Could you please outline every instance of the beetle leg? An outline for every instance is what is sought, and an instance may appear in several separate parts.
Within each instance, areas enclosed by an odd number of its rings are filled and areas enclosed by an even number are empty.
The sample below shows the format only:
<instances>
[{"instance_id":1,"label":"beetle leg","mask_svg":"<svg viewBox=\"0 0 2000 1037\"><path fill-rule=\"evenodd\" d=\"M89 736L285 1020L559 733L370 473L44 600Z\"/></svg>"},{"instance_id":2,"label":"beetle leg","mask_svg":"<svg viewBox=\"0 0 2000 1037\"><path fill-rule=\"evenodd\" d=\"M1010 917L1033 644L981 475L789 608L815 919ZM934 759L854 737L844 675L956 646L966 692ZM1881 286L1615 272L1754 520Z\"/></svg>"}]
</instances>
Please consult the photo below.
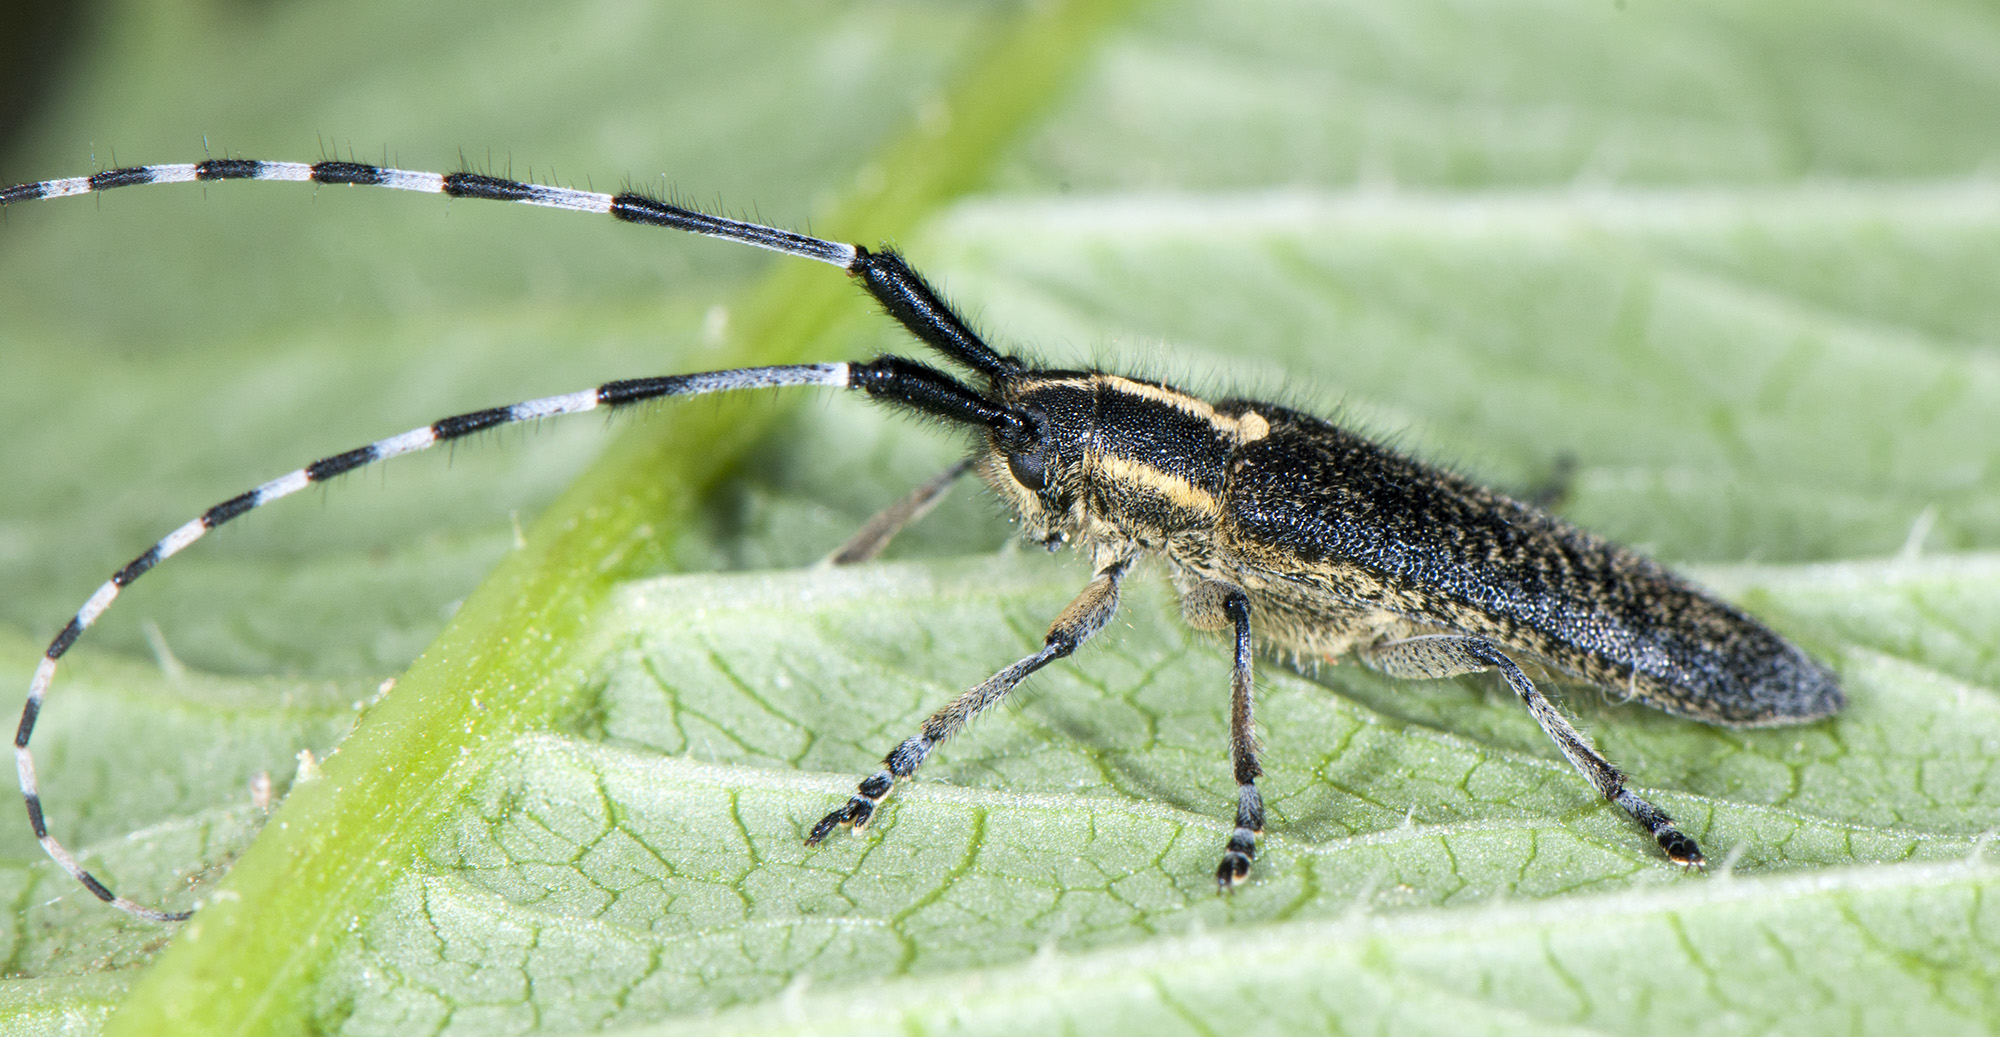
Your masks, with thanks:
<instances>
[{"instance_id":1,"label":"beetle leg","mask_svg":"<svg viewBox=\"0 0 2000 1037\"><path fill-rule=\"evenodd\" d=\"M1181 586L1182 618L1193 628L1204 630L1229 630L1233 635L1234 658L1230 718L1231 764L1238 788L1237 819L1216 874L1218 890L1226 893L1247 879L1265 821L1264 805L1254 780L1261 775L1254 719L1253 648L1249 601L1243 590L1224 582L1201 578Z\"/></svg>"},{"instance_id":2,"label":"beetle leg","mask_svg":"<svg viewBox=\"0 0 2000 1037\"><path fill-rule=\"evenodd\" d=\"M1706 859L1694 840L1675 828L1669 815L1626 788L1624 775L1593 748L1587 739L1554 707L1506 654L1485 638L1462 635L1429 635L1378 645L1360 652L1364 662L1388 675L1409 678L1440 678L1492 669L1498 670L1545 732L1554 740L1564 755L1602 797L1617 804L1652 835L1668 858L1687 867L1703 867Z\"/></svg>"},{"instance_id":3,"label":"beetle leg","mask_svg":"<svg viewBox=\"0 0 2000 1037\"><path fill-rule=\"evenodd\" d=\"M1254 780L1261 775L1253 712L1253 656L1249 601L1242 591L1231 589L1220 604L1233 625L1234 653L1230 723L1231 760L1238 789L1237 819L1217 873L1218 890L1226 893L1247 878L1264 825L1264 805Z\"/></svg>"},{"instance_id":4,"label":"beetle leg","mask_svg":"<svg viewBox=\"0 0 2000 1037\"><path fill-rule=\"evenodd\" d=\"M901 531L922 518L942 501L951 488L973 465L973 459L967 457L912 490L906 496L874 515L841 546L825 558L824 564L839 566L862 563L876 558Z\"/></svg>"},{"instance_id":5,"label":"beetle leg","mask_svg":"<svg viewBox=\"0 0 2000 1037\"><path fill-rule=\"evenodd\" d=\"M881 769L862 781L848 803L824 816L814 827L806 840L808 846L817 845L838 826L865 827L875 810L899 782L912 776L934 749L1002 699L1025 678L1048 663L1067 656L1109 623L1117 608L1120 585L1131 563L1123 558L1103 568L1050 625L1042 649L1010 665L932 714L924 723L919 733L903 741L884 758Z\"/></svg>"}]
</instances>

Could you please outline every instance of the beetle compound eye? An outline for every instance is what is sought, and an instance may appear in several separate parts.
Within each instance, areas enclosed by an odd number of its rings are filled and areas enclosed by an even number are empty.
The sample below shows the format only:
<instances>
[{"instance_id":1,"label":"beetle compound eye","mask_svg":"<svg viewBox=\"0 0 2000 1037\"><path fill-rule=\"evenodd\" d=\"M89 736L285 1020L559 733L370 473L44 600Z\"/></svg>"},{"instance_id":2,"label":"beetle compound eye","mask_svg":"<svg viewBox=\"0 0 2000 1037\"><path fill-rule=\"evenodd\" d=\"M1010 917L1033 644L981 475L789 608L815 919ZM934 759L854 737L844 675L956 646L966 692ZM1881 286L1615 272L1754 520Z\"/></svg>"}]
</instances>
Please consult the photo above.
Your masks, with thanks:
<instances>
[{"instance_id":1,"label":"beetle compound eye","mask_svg":"<svg viewBox=\"0 0 2000 1037\"><path fill-rule=\"evenodd\" d=\"M1012 476L1022 485L1033 491L1042 491L1046 482L1045 470L1048 447L1046 417L1034 409L1009 408L993 426L995 446L1006 458Z\"/></svg>"},{"instance_id":2,"label":"beetle compound eye","mask_svg":"<svg viewBox=\"0 0 2000 1037\"><path fill-rule=\"evenodd\" d=\"M1031 490L1040 491L1046 486L1045 468L1046 446L1040 446L1026 454L1007 454L1007 463L1011 474L1020 483Z\"/></svg>"}]
</instances>

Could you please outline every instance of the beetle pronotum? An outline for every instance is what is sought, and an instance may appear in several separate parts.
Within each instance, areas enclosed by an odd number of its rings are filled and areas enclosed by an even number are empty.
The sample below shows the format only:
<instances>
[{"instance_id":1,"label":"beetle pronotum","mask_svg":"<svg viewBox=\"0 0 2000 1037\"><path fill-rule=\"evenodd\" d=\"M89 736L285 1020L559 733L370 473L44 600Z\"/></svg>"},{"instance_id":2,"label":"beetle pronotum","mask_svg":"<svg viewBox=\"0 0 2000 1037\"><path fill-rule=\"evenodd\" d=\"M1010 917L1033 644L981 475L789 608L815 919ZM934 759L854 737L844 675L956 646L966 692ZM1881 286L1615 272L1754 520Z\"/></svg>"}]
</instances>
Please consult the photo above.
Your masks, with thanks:
<instances>
[{"instance_id":1,"label":"beetle pronotum","mask_svg":"<svg viewBox=\"0 0 2000 1037\"><path fill-rule=\"evenodd\" d=\"M1215 876L1223 892L1247 879L1265 821L1253 711L1252 664L1257 643L1306 658L1351 654L1391 676L1428 679L1494 669L1597 793L1627 812L1675 863L1699 868L1703 852L1590 745L1522 670L1516 655L1683 717L1736 727L1796 723L1831 715L1844 703L1834 675L1765 626L1636 553L1292 408L1245 399L1205 400L1170 386L1099 370L1049 370L990 348L899 255L706 214L636 194L601 194L466 173L436 174L333 161L310 164L229 159L128 168L4 188L0 205L143 184L248 179L363 185L568 209L722 238L840 267L910 333L964 376L891 354L863 363L800 363L639 379L458 415L319 460L207 509L116 571L54 636L32 678L15 743L20 783L31 826L49 856L103 901L149 920L186 918L116 896L46 830L29 742L60 659L129 583L225 522L321 480L496 426L669 397L795 386L844 388L960 426L974 442L971 455L878 516L835 559L866 560L969 470L978 474L1033 540L1053 550L1069 544L1089 553L1095 576L1049 626L1043 646L937 710L807 836L815 845L842 826L862 828L899 781L912 777L932 751L1041 667L1069 655L1110 622L1133 563L1150 555L1165 560L1191 627L1225 632L1233 650L1229 746L1238 792L1234 826Z\"/></svg>"}]
</instances>

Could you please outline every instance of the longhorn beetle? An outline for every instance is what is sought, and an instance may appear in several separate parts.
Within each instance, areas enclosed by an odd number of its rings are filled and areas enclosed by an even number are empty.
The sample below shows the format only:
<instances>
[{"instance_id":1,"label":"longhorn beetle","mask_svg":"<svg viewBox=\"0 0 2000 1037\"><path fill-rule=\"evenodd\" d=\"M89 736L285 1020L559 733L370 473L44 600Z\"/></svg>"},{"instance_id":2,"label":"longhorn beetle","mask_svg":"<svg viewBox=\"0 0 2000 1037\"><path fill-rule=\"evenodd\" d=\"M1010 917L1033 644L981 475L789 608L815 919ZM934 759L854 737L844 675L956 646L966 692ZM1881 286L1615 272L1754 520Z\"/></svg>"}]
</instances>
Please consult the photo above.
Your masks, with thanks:
<instances>
[{"instance_id":1,"label":"longhorn beetle","mask_svg":"<svg viewBox=\"0 0 2000 1037\"><path fill-rule=\"evenodd\" d=\"M1141 557L1164 558L1190 627L1224 633L1234 653L1228 745L1238 792L1234 825L1215 876L1223 892L1247 879L1265 821L1253 711L1252 663L1256 644L1304 658L1333 659L1349 653L1390 676L1431 679L1494 669L1594 790L1627 812L1674 862L1699 869L1704 853L1597 752L1525 674L1517 657L1626 695L1672 714L1729 727L1791 724L1828 716L1844 705L1835 675L1765 626L1637 553L1303 412L1251 399L1205 400L1167 385L1100 370L1054 370L993 350L900 255L702 213L635 193L603 194L466 173L436 174L330 160L314 164L225 159L118 169L0 189L0 205L143 184L251 179L373 186L606 214L625 222L685 230L830 264L845 271L908 332L960 374L891 354L865 362L767 366L619 381L584 390L455 416L319 460L215 505L170 533L110 576L52 639L32 678L16 738L17 767L29 821L47 854L100 899L145 919L179 921L191 912L155 910L114 894L47 831L29 741L60 659L130 583L223 523L319 481L496 426L670 397L799 386L842 388L941 420L970 434L972 454L881 514L834 556L838 562L868 559L970 470L986 483L1034 543L1087 551L1095 576L1049 626L1043 646L940 708L810 831L813 846L841 827L863 828L898 782L912 777L932 751L1041 667L1071 654L1112 620L1123 582Z\"/></svg>"}]
</instances>

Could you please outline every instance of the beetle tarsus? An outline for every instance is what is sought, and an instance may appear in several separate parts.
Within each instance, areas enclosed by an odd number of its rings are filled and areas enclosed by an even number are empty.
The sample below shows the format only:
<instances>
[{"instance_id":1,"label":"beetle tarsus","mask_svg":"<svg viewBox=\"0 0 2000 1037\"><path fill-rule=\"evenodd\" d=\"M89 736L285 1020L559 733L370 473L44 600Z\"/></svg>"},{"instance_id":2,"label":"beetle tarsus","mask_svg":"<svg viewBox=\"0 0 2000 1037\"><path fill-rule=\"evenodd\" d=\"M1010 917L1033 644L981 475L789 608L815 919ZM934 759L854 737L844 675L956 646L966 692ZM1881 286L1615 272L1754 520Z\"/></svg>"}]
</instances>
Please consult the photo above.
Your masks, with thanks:
<instances>
[{"instance_id":1,"label":"beetle tarsus","mask_svg":"<svg viewBox=\"0 0 2000 1037\"><path fill-rule=\"evenodd\" d=\"M1256 851L1256 833L1250 829L1238 827L1233 833L1216 874L1219 893L1226 894L1248 879Z\"/></svg>"}]
</instances>

